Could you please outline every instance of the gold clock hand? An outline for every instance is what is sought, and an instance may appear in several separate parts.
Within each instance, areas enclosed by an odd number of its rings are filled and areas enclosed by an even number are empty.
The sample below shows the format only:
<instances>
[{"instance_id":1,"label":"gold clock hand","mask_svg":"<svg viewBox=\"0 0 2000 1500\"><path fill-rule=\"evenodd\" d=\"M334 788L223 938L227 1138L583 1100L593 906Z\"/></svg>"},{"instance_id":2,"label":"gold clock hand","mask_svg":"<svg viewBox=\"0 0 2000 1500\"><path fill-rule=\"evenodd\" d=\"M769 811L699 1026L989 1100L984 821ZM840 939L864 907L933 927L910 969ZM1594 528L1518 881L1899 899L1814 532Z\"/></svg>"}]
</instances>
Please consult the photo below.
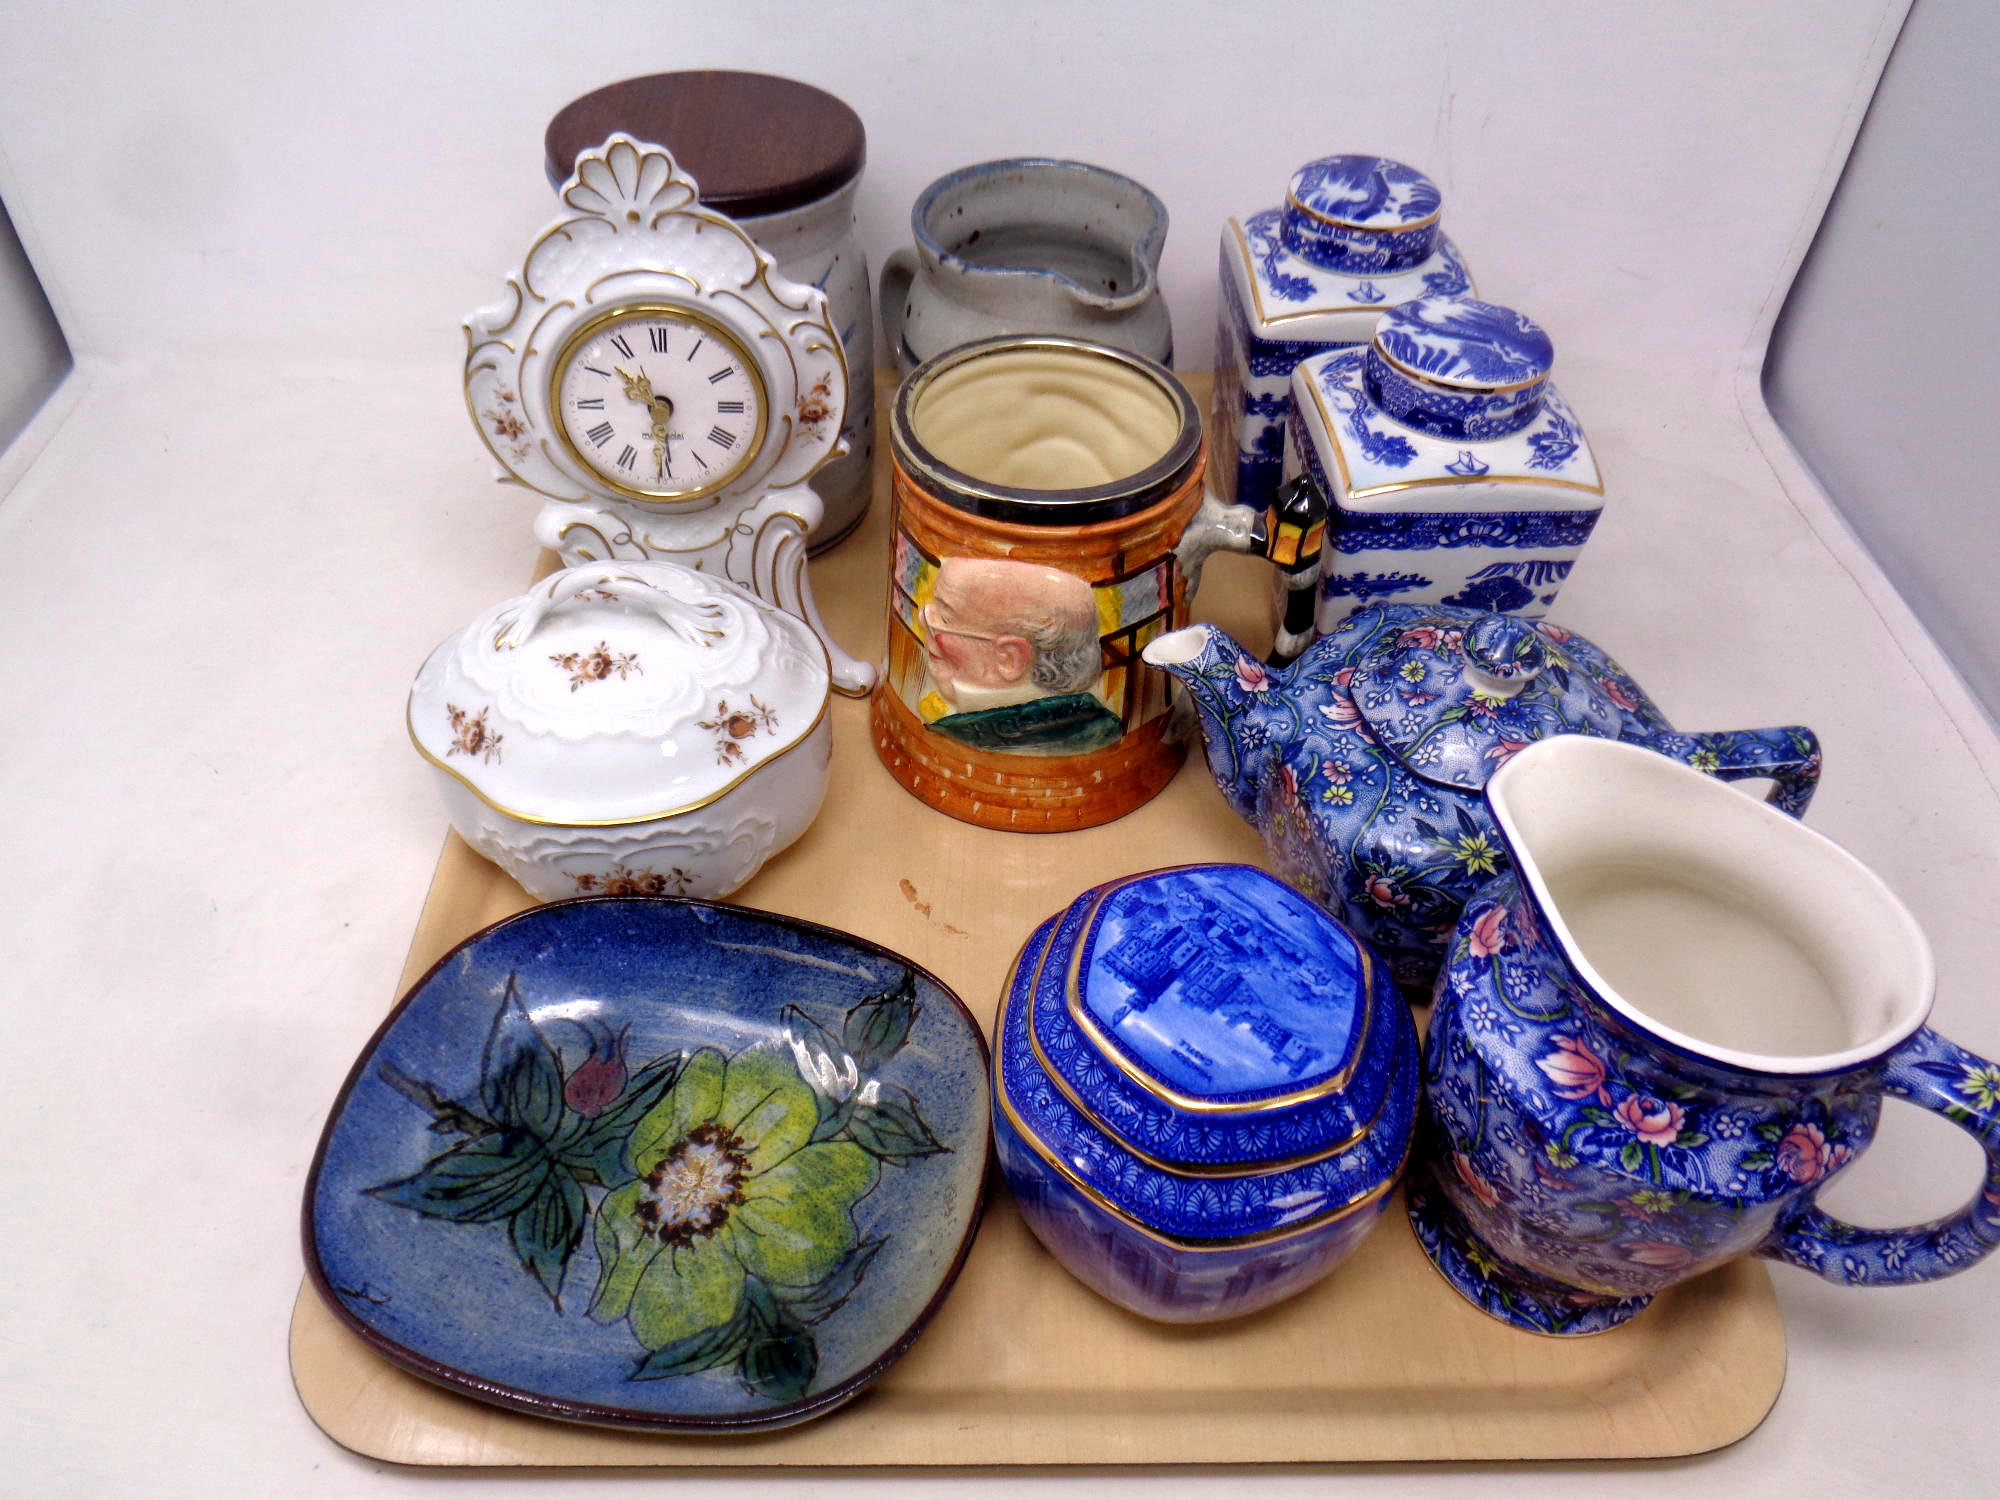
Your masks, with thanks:
<instances>
[{"instance_id":1,"label":"gold clock hand","mask_svg":"<svg viewBox=\"0 0 2000 1500\"><path fill-rule=\"evenodd\" d=\"M651 405L655 399L648 374L642 369L636 376L628 374L614 365L615 371L624 383L625 393L629 399L644 404Z\"/></svg>"}]
</instances>

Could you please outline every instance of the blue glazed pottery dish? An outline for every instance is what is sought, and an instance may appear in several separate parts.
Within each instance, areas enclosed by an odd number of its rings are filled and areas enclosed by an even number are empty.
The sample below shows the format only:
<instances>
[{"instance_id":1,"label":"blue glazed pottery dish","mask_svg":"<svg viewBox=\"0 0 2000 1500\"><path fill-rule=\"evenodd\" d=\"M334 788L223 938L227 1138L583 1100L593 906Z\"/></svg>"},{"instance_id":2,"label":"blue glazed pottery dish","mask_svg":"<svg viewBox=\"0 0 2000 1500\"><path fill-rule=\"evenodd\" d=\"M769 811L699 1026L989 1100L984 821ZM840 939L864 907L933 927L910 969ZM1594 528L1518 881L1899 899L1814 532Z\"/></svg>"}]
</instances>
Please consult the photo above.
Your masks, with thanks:
<instances>
[{"instance_id":1,"label":"blue glazed pottery dish","mask_svg":"<svg viewBox=\"0 0 2000 1500\"><path fill-rule=\"evenodd\" d=\"M690 1434L770 1430L823 1414L852 1399L912 1343L951 1287L977 1228L989 1138L986 1046L963 1004L928 973L860 938L789 918L689 899L631 897L570 901L534 908L467 938L414 986L359 1059L330 1115L306 1189L304 1258L318 1291L352 1332L399 1366L480 1400L556 1419Z\"/></svg>"},{"instance_id":2,"label":"blue glazed pottery dish","mask_svg":"<svg viewBox=\"0 0 2000 1500\"><path fill-rule=\"evenodd\" d=\"M1001 1004L994 1055L995 1138L1001 1165L1024 1217L1043 1244L1088 1286L1130 1310L1164 1321L1205 1321L1242 1315L1296 1293L1334 1269L1379 1218L1409 1150L1416 1109L1418 1045L1408 1013L1375 956L1325 912L1269 876L1246 866L1211 865L1141 874L1089 891L1035 931L1017 961Z\"/></svg>"}]
</instances>

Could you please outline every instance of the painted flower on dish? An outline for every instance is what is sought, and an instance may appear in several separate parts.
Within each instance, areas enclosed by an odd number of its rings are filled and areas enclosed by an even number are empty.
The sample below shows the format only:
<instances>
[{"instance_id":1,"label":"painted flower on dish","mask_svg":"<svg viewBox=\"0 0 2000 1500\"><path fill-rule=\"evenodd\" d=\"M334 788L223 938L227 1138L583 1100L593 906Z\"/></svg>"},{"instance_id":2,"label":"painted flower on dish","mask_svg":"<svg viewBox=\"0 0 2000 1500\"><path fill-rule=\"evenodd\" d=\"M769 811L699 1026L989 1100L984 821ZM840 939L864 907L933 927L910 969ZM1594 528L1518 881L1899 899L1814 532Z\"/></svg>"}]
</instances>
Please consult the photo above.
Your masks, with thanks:
<instances>
[{"instance_id":1,"label":"painted flower on dish","mask_svg":"<svg viewBox=\"0 0 2000 1500\"><path fill-rule=\"evenodd\" d=\"M383 1080L434 1115L434 1131L466 1137L410 1176L367 1190L369 1195L427 1218L462 1224L505 1223L514 1252L559 1312L567 1267L587 1231L594 1236L599 1274L588 1312L598 1322L626 1321L645 1351L629 1378L648 1381L731 1367L747 1390L780 1401L805 1396L819 1367L815 1327L845 1304L888 1239L863 1237L853 1211L876 1185L882 1161L904 1164L948 1150L931 1131L910 1091L866 1075L902 1048L921 1009L910 972L849 1008L835 1033L792 1004L782 1010L788 1051L762 1045L728 1057L715 1047L666 1054L634 1069L627 1061L626 1036L587 1016L536 1022L510 979L482 1054L477 1099L463 1104L439 1087L382 1065ZM588 1044L580 1060L564 1033L571 1028ZM844 1078L845 1088L819 1087L827 1074Z\"/></svg>"},{"instance_id":2,"label":"painted flower on dish","mask_svg":"<svg viewBox=\"0 0 2000 1500\"><path fill-rule=\"evenodd\" d=\"M768 1288L804 1290L824 1281L860 1243L851 1210L876 1184L877 1160L850 1141L811 1142L820 1118L815 1096L785 1055L754 1049L729 1060L710 1047L690 1056L674 1086L637 1124L628 1141L629 1161L638 1178L610 1194L599 1209L595 1235L601 1271L589 1314L601 1323L627 1319L642 1346L656 1352L730 1325L746 1312L747 1281L754 1276ZM781 1323L765 1336L785 1336Z\"/></svg>"}]
</instances>

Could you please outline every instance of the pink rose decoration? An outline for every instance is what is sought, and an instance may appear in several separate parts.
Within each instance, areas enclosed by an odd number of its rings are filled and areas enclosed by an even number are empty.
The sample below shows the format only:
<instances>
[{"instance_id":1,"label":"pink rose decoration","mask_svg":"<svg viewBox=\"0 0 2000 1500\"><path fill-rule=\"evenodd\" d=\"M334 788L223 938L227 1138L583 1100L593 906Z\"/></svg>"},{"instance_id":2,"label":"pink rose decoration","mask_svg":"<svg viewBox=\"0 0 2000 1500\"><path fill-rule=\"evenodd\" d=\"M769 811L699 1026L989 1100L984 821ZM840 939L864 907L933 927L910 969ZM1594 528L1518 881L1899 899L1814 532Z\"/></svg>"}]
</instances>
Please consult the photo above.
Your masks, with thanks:
<instances>
[{"instance_id":1,"label":"pink rose decoration","mask_svg":"<svg viewBox=\"0 0 2000 1500\"><path fill-rule=\"evenodd\" d=\"M1694 1263L1694 1253L1686 1246L1660 1241L1644 1240L1621 1245L1619 1249L1624 1258L1636 1264L1671 1273L1684 1271Z\"/></svg>"},{"instance_id":2,"label":"pink rose decoration","mask_svg":"<svg viewBox=\"0 0 2000 1500\"><path fill-rule=\"evenodd\" d=\"M1266 692L1270 685L1269 675L1263 665L1248 657L1238 657L1234 669L1237 680L1244 690L1250 692Z\"/></svg>"},{"instance_id":3,"label":"pink rose decoration","mask_svg":"<svg viewBox=\"0 0 2000 1500\"><path fill-rule=\"evenodd\" d=\"M1606 696L1621 708L1629 712L1636 711L1639 706L1637 698L1615 677L1606 677L1602 683Z\"/></svg>"},{"instance_id":4,"label":"pink rose decoration","mask_svg":"<svg viewBox=\"0 0 2000 1500\"><path fill-rule=\"evenodd\" d=\"M1392 880L1384 876L1369 876L1365 884L1367 895L1379 906L1386 908L1409 904L1409 899Z\"/></svg>"},{"instance_id":5,"label":"pink rose decoration","mask_svg":"<svg viewBox=\"0 0 2000 1500\"><path fill-rule=\"evenodd\" d=\"M1642 1141L1653 1146L1672 1145L1679 1135L1684 1121L1684 1112L1679 1106L1650 1096L1633 1095L1627 1097L1614 1111L1616 1118Z\"/></svg>"},{"instance_id":6,"label":"pink rose decoration","mask_svg":"<svg viewBox=\"0 0 2000 1500\"><path fill-rule=\"evenodd\" d=\"M1537 622L1537 628L1546 638L1559 644L1568 642L1571 638L1571 634L1564 629L1546 622Z\"/></svg>"},{"instance_id":7,"label":"pink rose decoration","mask_svg":"<svg viewBox=\"0 0 2000 1500\"><path fill-rule=\"evenodd\" d=\"M1476 1171L1467 1157L1454 1150L1453 1157L1455 1167L1459 1176L1468 1189L1489 1209L1498 1205L1499 1195Z\"/></svg>"},{"instance_id":8,"label":"pink rose decoration","mask_svg":"<svg viewBox=\"0 0 2000 1500\"><path fill-rule=\"evenodd\" d=\"M1602 1103L1609 1104L1609 1095L1604 1087L1607 1071L1605 1063L1577 1039L1570 1037L1556 1037L1556 1051L1537 1060L1537 1067L1550 1078L1559 1097L1575 1101L1595 1095Z\"/></svg>"},{"instance_id":9,"label":"pink rose decoration","mask_svg":"<svg viewBox=\"0 0 2000 1500\"><path fill-rule=\"evenodd\" d=\"M1400 647L1415 647L1426 649L1435 647L1440 637L1440 633L1435 627L1416 627L1403 632L1398 636L1396 644Z\"/></svg>"},{"instance_id":10,"label":"pink rose decoration","mask_svg":"<svg viewBox=\"0 0 2000 1500\"><path fill-rule=\"evenodd\" d=\"M1792 1127L1780 1141L1776 1154L1776 1164L1794 1181L1802 1184L1816 1181L1845 1163L1852 1155L1851 1148L1843 1145L1828 1145L1820 1128L1812 1124L1797 1124Z\"/></svg>"},{"instance_id":11,"label":"pink rose decoration","mask_svg":"<svg viewBox=\"0 0 2000 1500\"><path fill-rule=\"evenodd\" d=\"M1498 904L1488 907L1473 923L1469 938L1469 949L1473 956L1480 958L1490 958L1503 952L1506 946L1506 926L1509 913L1507 907Z\"/></svg>"},{"instance_id":12,"label":"pink rose decoration","mask_svg":"<svg viewBox=\"0 0 2000 1500\"><path fill-rule=\"evenodd\" d=\"M1495 762L1496 766L1503 765L1526 746L1528 742L1512 740L1503 736L1485 752L1485 758Z\"/></svg>"}]
</instances>

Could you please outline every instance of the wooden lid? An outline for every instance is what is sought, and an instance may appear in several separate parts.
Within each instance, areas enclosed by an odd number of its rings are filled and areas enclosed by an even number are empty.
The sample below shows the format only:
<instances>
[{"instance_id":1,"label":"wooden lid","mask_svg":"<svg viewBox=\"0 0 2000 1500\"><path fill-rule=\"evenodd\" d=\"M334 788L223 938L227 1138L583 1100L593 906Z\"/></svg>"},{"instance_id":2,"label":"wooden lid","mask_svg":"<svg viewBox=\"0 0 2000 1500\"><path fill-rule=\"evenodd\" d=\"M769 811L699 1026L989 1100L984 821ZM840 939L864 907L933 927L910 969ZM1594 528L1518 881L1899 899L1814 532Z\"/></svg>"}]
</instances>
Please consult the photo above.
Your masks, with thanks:
<instances>
[{"instance_id":1,"label":"wooden lid","mask_svg":"<svg viewBox=\"0 0 2000 1500\"><path fill-rule=\"evenodd\" d=\"M859 116L844 102L817 87L786 78L748 72L708 70L666 73L617 82L574 100L555 115L545 133L546 171L558 189L570 176L577 156L619 131L666 148L698 184L703 204L735 217L765 215L799 207L827 195L859 175L865 160L865 130Z\"/></svg>"}]
</instances>

